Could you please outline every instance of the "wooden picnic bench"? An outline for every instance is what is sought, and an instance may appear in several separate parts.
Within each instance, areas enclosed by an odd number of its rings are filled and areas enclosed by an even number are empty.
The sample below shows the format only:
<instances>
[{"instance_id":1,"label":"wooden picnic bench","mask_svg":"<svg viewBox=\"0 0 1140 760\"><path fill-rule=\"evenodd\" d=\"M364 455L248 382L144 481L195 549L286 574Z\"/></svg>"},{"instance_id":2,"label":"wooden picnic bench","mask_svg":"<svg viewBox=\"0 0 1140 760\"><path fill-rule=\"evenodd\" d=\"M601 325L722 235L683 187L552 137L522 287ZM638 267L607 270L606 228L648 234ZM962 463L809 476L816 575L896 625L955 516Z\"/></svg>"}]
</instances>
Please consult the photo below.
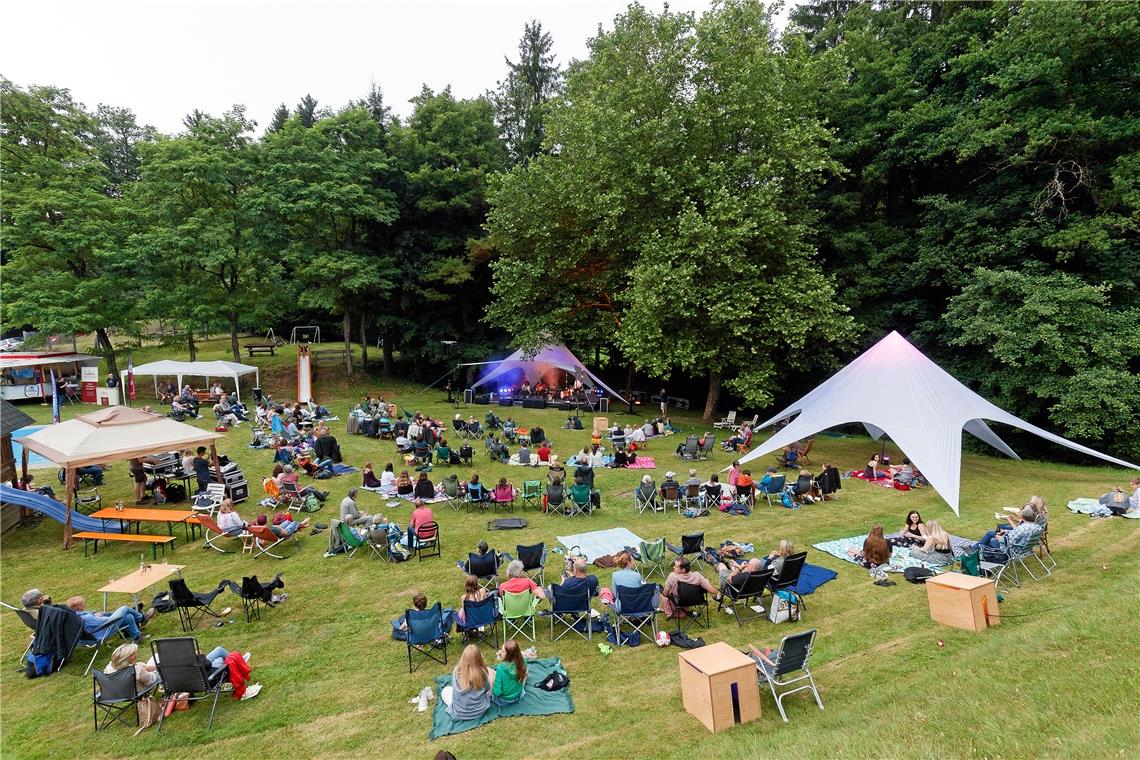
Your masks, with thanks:
<instances>
[{"instance_id":1,"label":"wooden picnic bench","mask_svg":"<svg viewBox=\"0 0 1140 760\"><path fill-rule=\"evenodd\" d=\"M88 531L74 533L73 538L84 539L84 554L86 558L89 543L93 545L93 554L97 554L99 541L116 541L132 543L148 543L152 545L152 555L157 561L157 549L161 544L164 555L167 544L174 548L175 537L171 535L167 536L138 534L93 532Z\"/></svg>"},{"instance_id":2,"label":"wooden picnic bench","mask_svg":"<svg viewBox=\"0 0 1140 760\"><path fill-rule=\"evenodd\" d=\"M335 363L337 364L345 362L345 349L330 349L328 350L321 350L311 351L310 355L314 363L318 364L325 363Z\"/></svg>"},{"instance_id":3,"label":"wooden picnic bench","mask_svg":"<svg viewBox=\"0 0 1140 760\"><path fill-rule=\"evenodd\" d=\"M273 344L246 344L245 347L250 358L253 358L255 354L262 353L269 353L271 356L275 355L275 350L276 346Z\"/></svg>"}]
</instances>

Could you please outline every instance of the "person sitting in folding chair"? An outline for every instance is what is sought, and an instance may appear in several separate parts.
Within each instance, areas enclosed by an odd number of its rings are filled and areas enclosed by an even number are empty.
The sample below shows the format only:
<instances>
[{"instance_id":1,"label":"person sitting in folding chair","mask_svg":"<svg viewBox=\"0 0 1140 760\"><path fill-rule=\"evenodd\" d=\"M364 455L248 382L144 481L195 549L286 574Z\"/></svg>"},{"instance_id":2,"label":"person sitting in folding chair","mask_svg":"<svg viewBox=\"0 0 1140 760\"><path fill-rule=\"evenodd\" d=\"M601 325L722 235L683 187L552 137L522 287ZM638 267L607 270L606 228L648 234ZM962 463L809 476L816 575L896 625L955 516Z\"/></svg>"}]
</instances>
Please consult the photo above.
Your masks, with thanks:
<instances>
[{"instance_id":1,"label":"person sitting in folding chair","mask_svg":"<svg viewBox=\"0 0 1140 760\"><path fill-rule=\"evenodd\" d=\"M130 642L118 646L114 651L108 664L102 671L106 674L112 674L128 667L132 667L135 672L135 678L136 688L140 691L157 684L159 679L156 665L137 663L138 643Z\"/></svg>"},{"instance_id":2,"label":"person sitting in folding chair","mask_svg":"<svg viewBox=\"0 0 1140 760\"><path fill-rule=\"evenodd\" d=\"M692 570L688 557L678 557L674 562L672 571L668 576L661 592L661 609L668 618L680 617L683 611L676 603L676 594L678 582L699 586L718 600L721 594L705 577L698 572Z\"/></svg>"},{"instance_id":3,"label":"person sitting in folding chair","mask_svg":"<svg viewBox=\"0 0 1140 760\"><path fill-rule=\"evenodd\" d=\"M603 589L598 593L603 603L611 604L616 612L620 612L620 602L617 596L617 587L638 588L645 584L643 576L636 569L636 563L629 551L622 551L615 559L617 568L611 578L611 585L609 589ZM654 597L652 606L656 608L659 603L659 599Z\"/></svg>"},{"instance_id":4,"label":"person sitting in folding chair","mask_svg":"<svg viewBox=\"0 0 1140 760\"><path fill-rule=\"evenodd\" d=\"M67 608L78 614L83 624L84 632L97 639L103 639L108 630L115 630L137 643L141 642L144 638L140 630L157 612L151 607L146 614L126 605L120 607L111 613L87 611L84 596L72 596L67 601Z\"/></svg>"},{"instance_id":5,"label":"person sitting in folding chair","mask_svg":"<svg viewBox=\"0 0 1140 760\"><path fill-rule=\"evenodd\" d=\"M580 557L573 562L572 574L564 578L561 585L564 590L569 593L577 593L583 590L587 591L589 598L597 597L599 593L599 584L597 576L587 574L587 561Z\"/></svg>"},{"instance_id":6,"label":"person sitting in folding chair","mask_svg":"<svg viewBox=\"0 0 1140 760\"><path fill-rule=\"evenodd\" d=\"M762 559L754 557L743 562L731 561L718 563L716 568L722 590L726 584L737 587L741 586L749 574L759 572L763 569L764 563Z\"/></svg>"},{"instance_id":7,"label":"person sitting in folding chair","mask_svg":"<svg viewBox=\"0 0 1140 760\"><path fill-rule=\"evenodd\" d=\"M540 600L546 599L546 592L535 583L533 579L527 575L522 561L515 559L508 564L507 570L508 580L498 585L498 592L500 596L505 593L522 593L529 590L535 595L535 605Z\"/></svg>"},{"instance_id":8,"label":"person sitting in folding chair","mask_svg":"<svg viewBox=\"0 0 1140 760\"><path fill-rule=\"evenodd\" d=\"M472 602L481 602L489 596L487 589L483 587L478 576L474 575L467 575L465 582L465 587L464 592L461 596L457 609L454 611L453 616L460 628L465 624L464 603L469 601Z\"/></svg>"}]
</instances>

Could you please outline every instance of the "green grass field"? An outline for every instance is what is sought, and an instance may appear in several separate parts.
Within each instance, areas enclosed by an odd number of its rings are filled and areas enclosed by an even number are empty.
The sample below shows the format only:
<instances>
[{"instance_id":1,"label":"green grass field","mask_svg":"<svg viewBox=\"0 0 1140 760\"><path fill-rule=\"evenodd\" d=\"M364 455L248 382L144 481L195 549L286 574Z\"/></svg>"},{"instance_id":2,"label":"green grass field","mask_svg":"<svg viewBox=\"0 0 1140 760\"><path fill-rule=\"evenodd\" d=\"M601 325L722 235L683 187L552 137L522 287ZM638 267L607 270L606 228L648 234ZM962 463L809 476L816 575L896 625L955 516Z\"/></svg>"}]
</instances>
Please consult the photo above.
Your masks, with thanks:
<instances>
[{"instance_id":1,"label":"green grass field","mask_svg":"<svg viewBox=\"0 0 1140 760\"><path fill-rule=\"evenodd\" d=\"M674 515L636 515L631 492L641 471L600 471L604 509L587 521L527 512L527 530L487 533L487 516L434 508L443 535L443 557L394 565L359 556L324 558L326 535L304 539L301 551L283 561L201 550L202 539L167 556L184 565L190 588L205 589L223 578L284 573L290 599L249 625L235 596L234 624L197 631L200 646L252 650L254 677L265 685L259 697L241 704L223 696L212 732L206 730L207 707L199 705L135 739L120 725L93 735L90 682L78 657L54 677L27 681L16 669L28 633L12 613L0 614L0 752L5 758L92 757L430 757L443 748L461 758L582 757L991 757L1136 757L1140 751L1137 656L1140 524L1126 520L1091 520L1064 509L1070 498L1098 495L1129 476L1120 470L964 455L960 519L929 489L905 493L845 480L840 500L793 511L760 507L748 518L719 515L693 521ZM809 627L818 629L814 671L826 708L822 713L805 693L786 700L790 723L782 723L769 694L762 693L762 720L714 736L681 708L676 649L645 645L603 657L594 644L571 638L552 644L539 623L538 655L561 657L572 679L573 715L500 720L465 734L428 742L429 713L417 714L408 699L452 666L428 664L409 676L404 645L390 640L389 625L418 590L454 606L462 590L463 575L454 565L481 538L512 553L516 543L555 542L555 534L622 526L647 539L703 529L712 545L730 537L768 551L783 537L806 549L813 543L863 533L875 522L895 531L911 507L943 522L952 533L975 539L993 523L994 509L1021 504L1033 493L1043 494L1051 508L1050 538L1059 566L1050 579L1026 582L1002 603L1003 624L979 635L935 625L929 619L925 590L902 581L890 588L875 587L865 571L809 548L808 562L837 570L840 577L815 592L799 624L752 623L741 629L729 616L715 613L705 641L775 646L782 635ZM78 593L97 603L96 588L137 568L138 552L114 544L85 559L80 548L62 551L62 526L46 519L37 527L4 533L0 561L3 599L16 604L22 591L36 585L59 600ZM441 394L405 384L346 382L329 369L316 382L317 397L341 417L363 393L381 391L404 407L450 418ZM811 460L859 468L879 445L866 439L818 438ZM231 431L219 449L241 464L254 490L270 469L271 452L248 449L248 426ZM524 425L543 424L563 459L582 446L589 433L560 430L566 413L515 409L512 415ZM343 422L333 424L347 463L392 461L392 443L345 435ZM263 384L279 401L293 397L291 351L259 359ZM126 463L115 462L102 489L105 504L131 495ZM536 471L488 464L480 446L474 469L486 480L509 476L517 485ZM652 441L658 483L666 469L684 469L672 453L678 438ZM322 482L333 494L314 522L327 521L357 475ZM182 635L175 615L163 615L147 629L155 637ZM697 468L702 477L729 464L729 455L720 452ZM362 491L362 511L384 510L380 497ZM171 354L149 348L135 354L135 364ZM674 418L688 431L703 427L694 413ZM46 407L23 406L41 422L51 420ZM224 358L220 341L204 349L204 358ZM384 512L405 525L410 509L402 507ZM255 514L253 501L238 506L247 519ZM147 395L149 378L139 378L140 399ZM65 417L92 409L68 405ZM764 457L752 469L759 473L772 459Z\"/></svg>"}]
</instances>

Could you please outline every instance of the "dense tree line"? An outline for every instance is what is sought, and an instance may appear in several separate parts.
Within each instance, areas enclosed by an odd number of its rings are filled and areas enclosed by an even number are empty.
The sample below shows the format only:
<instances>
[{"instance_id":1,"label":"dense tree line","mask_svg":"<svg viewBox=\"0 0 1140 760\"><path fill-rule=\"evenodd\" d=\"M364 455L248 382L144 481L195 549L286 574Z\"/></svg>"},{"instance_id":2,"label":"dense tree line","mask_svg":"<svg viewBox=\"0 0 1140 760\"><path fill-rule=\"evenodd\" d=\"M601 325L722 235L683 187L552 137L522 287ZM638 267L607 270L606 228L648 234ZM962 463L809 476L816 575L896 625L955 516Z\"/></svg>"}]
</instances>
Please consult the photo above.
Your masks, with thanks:
<instances>
[{"instance_id":1,"label":"dense tree line","mask_svg":"<svg viewBox=\"0 0 1140 760\"><path fill-rule=\"evenodd\" d=\"M1140 14L1128 3L826 1L799 5L782 33L773 28L771 12L754 0L727 0L701 16L633 7L590 41L588 57L562 70L541 24L528 24L503 80L483 97L465 100L424 88L406 118L394 118L377 85L351 104L327 109L308 93L292 109L282 103L261 134L239 105L219 116L192 111L177 135L159 135L120 107L83 108L64 89L2 83L4 325L30 323L48 332L92 331L114 369L116 342L150 319L163 319L191 354L202 323L226 326L237 358L239 331L314 319L340 321L345 341L382 342L384 368L443 366L442 340L459 340L462 357L479 360L508 342L533 347L552 336L628 375L699 378L708 387L707 415L723 393L748 406L781 402L895 328L970 385L1020 416L1135 457L1140 451L1140 245L1140 122L1135 77L1140 59Z\"/></svg>"}]
</instances>

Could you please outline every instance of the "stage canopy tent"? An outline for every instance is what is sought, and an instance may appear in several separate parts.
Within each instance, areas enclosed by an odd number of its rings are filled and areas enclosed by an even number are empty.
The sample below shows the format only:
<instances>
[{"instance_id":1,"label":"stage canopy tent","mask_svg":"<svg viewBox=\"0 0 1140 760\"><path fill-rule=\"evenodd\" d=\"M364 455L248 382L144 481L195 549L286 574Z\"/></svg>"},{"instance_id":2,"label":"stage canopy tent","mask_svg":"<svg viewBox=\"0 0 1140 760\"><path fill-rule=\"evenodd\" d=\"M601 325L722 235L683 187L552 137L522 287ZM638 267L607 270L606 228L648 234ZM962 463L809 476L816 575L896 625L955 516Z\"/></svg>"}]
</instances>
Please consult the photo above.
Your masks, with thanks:
<instances>
[{"instance_id":1,"label":"stage canopy tent","mask_svg":"<svg viewBox=\"0 0 1140 760\"><path fill-rule=\"evenodd\" d=\"M1016 460L1017 454L989 428L984 419L999 422L1031 433L1061 445L1122 466L1138 469L1137 465L1097 452L1027 423L982 398L935 364L897 332L892 332L819 387L760 425L764 427L797 414L791 422L739 460L743 463L785 447L812 434L839 425L862 422L873 438L889 436L955 512L959 512L961 437L964 430Z\"/></svg>"},{"instance_id":2,"label":"stage canopy tent","mask_svg":"<svg viewBox=\"0 0 1140 760\"><path fill-rule=\"evenodd\" d=\"M548 344L528 358L526 351L520 349L500 362L473 363L470 367L476 364L488 364L496 365L471 387L476 388L491 383L513 371L521 369L527 379L532 385L540 379L544 373L553 368L565 371L573 375L587 387L601 388L615 398L622 399L621 395L607 386L595 375L587 369L569 349L560 344Z\"/></svg>"},{"instance_id":3,"label":"stage canopy tent","mask_svg":"<svg viewBox=\"0 0 1140 760\"><path fill-rule=\"evenodd\" d=\"M0 370L71 363L75 362L84 365L96 365L102 360L97 356L74 353L57 353L31 354L27 353L7 354L0 353Z\"/></svg>"},{"instance_id":4,"label":"stage canopy tent","mask_svg":"<svg viewBox=\"0 0 1140 760\"><path fill-rule=\"evenodd\" d=\"M183 387L183 376L211 378L232 378L240 400L240 376L255 373L255 386L260 386L259 367L226 361L210 361L188 362L169 360L162 360L137 366L133 370L135 375L153 375L156 395L159 376L176 376L179 389ZM127 371L122 371L122 387L126 387Z\"/></svg>"}]
</instances>

